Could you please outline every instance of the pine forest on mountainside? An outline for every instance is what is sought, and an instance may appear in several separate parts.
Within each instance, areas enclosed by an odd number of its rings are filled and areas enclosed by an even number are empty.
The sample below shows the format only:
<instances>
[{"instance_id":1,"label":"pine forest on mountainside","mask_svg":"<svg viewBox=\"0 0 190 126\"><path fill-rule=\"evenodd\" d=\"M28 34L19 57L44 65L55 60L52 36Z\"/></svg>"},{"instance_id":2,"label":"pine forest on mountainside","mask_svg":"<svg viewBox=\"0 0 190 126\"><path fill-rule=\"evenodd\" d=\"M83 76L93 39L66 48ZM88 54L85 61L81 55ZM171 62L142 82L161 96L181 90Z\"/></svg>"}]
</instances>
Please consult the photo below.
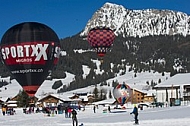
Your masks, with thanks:
<instances>
[{"instance_id":1,"label":"pine forest on mountainside","mask_svg":"<svg viewBox=\"0 0 190 126\"><path fill-rule=\"evenodd\" d=\"M80 34L74 36L63 39L61 39L61 50L67 53L65 56L60 56L59 62L54 68L52 72L52 78L64 78L66 71L75 75L75 80L69 84L71 85L61 91L72 90L78 88L85 87L90 85L94 85L100 83L106 83L106 80L114 77L115 73L118 73L121 69L124 71L123 74L133 70L135 73L153 70L161 73L166 72L171 72L171 77L177 73L190 72L190 61L189 57L190 51L190 36L185 37L177 35L173 36L152 36L140 38L135 38L131 37L129 38L125 38L118 36L115 40L110 52L107 53L102 64L100 68L105 71L102 75L94 73L94 69L98 67L90 60L92 59L97 60L98 58L97 54L92 51L87 51L82 53L74 52L74 50L87 50L91 48L86 40L85 40L78 35ZM82 76L83 72L82 65L86 65L91 68L90 72L85 79ZM1 76L9 76L10 74L6 68L1 63ZM175 70L173 66L182 66L180 70ZM130 71L126 71L126 65L131 66L129 70ZM111 71L110 63L115 64Z\"/></svg>"}]
</instances>

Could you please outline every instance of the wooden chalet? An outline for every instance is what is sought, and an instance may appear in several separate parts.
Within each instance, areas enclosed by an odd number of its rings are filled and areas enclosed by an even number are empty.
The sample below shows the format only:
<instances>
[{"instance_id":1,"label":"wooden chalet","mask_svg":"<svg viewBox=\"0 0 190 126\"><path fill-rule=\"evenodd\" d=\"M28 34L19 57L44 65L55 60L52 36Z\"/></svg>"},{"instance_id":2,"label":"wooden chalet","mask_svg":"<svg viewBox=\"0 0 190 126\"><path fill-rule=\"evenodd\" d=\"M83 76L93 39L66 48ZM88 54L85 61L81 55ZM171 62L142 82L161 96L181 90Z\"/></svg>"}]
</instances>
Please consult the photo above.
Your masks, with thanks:
<instances>
[{"instance_id":1,"label":"wooden chalet","mask_svg":"<svg viewBox=\"0 0 190 126\"><path fill-rule=\"evenodd\" d=\"M64 101L64 100L55 95L51 94L49 95L48 95L38 100L38 104L39 102L38 106L42 107L53 106L57 106L59 103Z\"/></svg>"},{"instance_id":2,"label":"wooden chalet","mask_svg":"<svg viewBox=\"0 0 190 126\"><path fill-rule=\"evenodd\" d=\"M89 102L93 102L93 95L86 93L74 93L74 95L70 97L68 97L74 101L78 101L78 104L85 105L89 103Z\"/></svg>"},{"instance_id":3,"label":"wooden chalet","mask_svg":"<svg viewBox=\"0 0 190 126\"><path fill-rule=\"evenodd\" d=\"M131 99L132 104L142 103L147 102L153 102L154 100L154 95L146 93L146 92L133 88L132 91L133 89L132 101Z\"/></svg>"},{"instance_id":4,"label":"wooden chalet","mask_svg":"<svg viewBox=\"0 0 190 126\"><path fill-rule=\"evenodd\" d=\"M144 102L146 102L151 103L155 101L155 97L154 93L147 93L144 97Z\"/></svg>"}]
</instances>

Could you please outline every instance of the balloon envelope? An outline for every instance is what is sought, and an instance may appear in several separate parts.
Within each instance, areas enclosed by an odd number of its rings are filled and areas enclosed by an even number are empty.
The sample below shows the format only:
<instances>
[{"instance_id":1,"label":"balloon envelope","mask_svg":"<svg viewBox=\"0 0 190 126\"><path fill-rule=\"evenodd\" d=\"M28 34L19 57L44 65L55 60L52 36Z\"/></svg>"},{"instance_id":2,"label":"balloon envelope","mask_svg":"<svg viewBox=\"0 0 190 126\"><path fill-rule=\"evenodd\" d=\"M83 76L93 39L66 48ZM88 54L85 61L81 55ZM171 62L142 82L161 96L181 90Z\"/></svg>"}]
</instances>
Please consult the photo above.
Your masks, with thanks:
<instances>
[{"instance_id":1,"label":"balloon envelope","mask_svg":"<svg viewBox=\"0 0 190 126\"><path fill-rule=\"evenodd\" d=\"M130 87L126 84L119 84L114 88L113 93L114 97L117 101L118 103L122 105L129 101L131 99L132 95L132 91Z\"/></svg>"},{"instance_id":2,"label":"balloon envelope","mask_svg":"<svg viewBox=\"0 0 190 126\"><path fill-rule=\"evenodd\" d=\"M3 36L1 42L1 57L3 62L7 67L13 75L18 82L29 95L30 96L34 96L37 90L49 74L49 70L51 70L56 63L57 63L60 51L60 43L58 37L54 31L52 29L45 25L40 23L34 22L25 22L16 25L7 30Z\"/></svg>"},{"instance_id":3,"label":"balloon envelope","mask_svg":"<svg viewBox=\"0 0 190 126\"><path fill-rule=\"evenodd\" d=\"M113 30L109 29L110 28L100 27L96 27L98 28L94 28L90 30L88 34L87 39L90 45L94 48L97 53L99 57L103 57L106 53L107 51L111 46L112 45L115 38L115 34L114 34Z\"/></svg>"}]
</instances>

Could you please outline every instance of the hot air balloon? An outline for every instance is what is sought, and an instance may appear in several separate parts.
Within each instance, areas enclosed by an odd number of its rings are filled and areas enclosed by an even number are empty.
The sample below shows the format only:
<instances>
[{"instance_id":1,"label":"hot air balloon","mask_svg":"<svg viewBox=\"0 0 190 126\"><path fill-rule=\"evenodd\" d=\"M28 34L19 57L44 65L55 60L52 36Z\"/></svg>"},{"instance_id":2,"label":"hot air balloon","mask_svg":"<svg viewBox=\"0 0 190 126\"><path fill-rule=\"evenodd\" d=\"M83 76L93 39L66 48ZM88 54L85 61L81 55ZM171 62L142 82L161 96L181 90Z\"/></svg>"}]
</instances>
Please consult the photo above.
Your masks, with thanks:
<instances>
[{"instance_id":1,"label":"hot air balloon","mask_svg":"<svg viewBox=\"0 0 190 126\"><path fill-rule=\"evenodd\" d=\"M57 62L60 52L60 44L59 39L55 32L49 27L43 24L35 22L26 22L15 25L6 31L1 40L1 55L2 61L5 65L10 71L17 81L23 88L29 96L33 97L40 86L46 78L48 76L49 72Z\"/></svg>"},{"instance_id":2,"label":"hot air balloon","mask_svg":"<svg viewBox=\"0 0 190 126\"><path fill-rule=\"evenodd\" d=\"M108 50L112 45L114 41L115 37L114 31L108 28L104 27L97 27L92 29L91 29L88 34L87 37L87 39L92 48L94 48L94 49L99 57L102 59Z\"/></svg>"},{"instance_id":3,"label":"hot air balloon","mask_svg":"<svg viewBox=\"0 0 190 126\"><path fill-rule=\"evenodd\" d=\"M132 95L132 91L130 87L126 84L119 84L114 88L113 93L114 97L117 101L119 104L123 105L129 101L131 99Z\"/></svg>"}]
</instances>

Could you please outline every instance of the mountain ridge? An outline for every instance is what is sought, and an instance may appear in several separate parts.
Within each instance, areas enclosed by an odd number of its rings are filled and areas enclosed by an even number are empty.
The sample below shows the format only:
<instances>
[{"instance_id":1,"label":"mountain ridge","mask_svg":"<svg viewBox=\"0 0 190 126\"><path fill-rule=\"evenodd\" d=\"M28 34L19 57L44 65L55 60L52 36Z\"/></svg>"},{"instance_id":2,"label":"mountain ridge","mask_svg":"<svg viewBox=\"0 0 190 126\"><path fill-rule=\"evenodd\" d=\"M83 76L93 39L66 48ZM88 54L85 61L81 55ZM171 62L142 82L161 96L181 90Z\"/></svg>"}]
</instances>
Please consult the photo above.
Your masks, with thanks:
<instances>
[{"instance_id":1,"label":"mountain ridge","mask_svg":"<svg viewBox=\"0 0 190 126\"><path fill-rule=\"evenodd\" d=\"M185 13L177 11L167 10L150 9L138 10L130 10L125 8L121 5L114 4L106 2L101 8L96 11L92 17L87 23L85 29L81 32L80 36L86 36L91 28L99 26L105 27L105 26L115 30L115 34L118 36L119 34L123 36L124 37L139 37L159 35L174 35L179 34L185 36L190 35L190 17Z\"/></svg>"}]
</instances>

